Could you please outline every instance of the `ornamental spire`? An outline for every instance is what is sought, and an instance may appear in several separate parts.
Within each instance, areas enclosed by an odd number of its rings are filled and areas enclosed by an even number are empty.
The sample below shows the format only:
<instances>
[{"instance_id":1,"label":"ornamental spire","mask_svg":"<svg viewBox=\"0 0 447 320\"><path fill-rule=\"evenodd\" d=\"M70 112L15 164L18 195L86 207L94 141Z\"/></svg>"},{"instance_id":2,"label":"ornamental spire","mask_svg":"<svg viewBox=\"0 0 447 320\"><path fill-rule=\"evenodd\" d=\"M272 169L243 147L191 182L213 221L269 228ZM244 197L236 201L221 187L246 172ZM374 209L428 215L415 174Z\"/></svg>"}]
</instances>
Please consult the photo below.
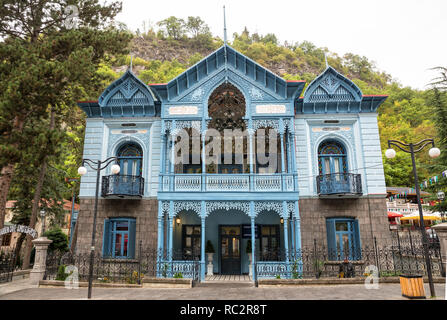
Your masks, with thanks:
<instances>
[{"instance_id":1,"label":"ornamental spire","mask_svg":"<svg viewBox=\"0 0 447 320\"><path fill-rule=\"evenodd\" d=\"M133 54L130 54L130 70L132 73L132 66Z\"/></svg>"},{"instance_id":2,"label":"ornamental spire","mask_svg":"<svg viewBox=\"0 0 447 320\"><path fill-rule=\"evenodd\" d=\"M325 52L324 54L325 58L326 68L330 67L329 66L327 58L327 53Z\"/></svg>"},{"instance_id":3,"label":"ornamental spire","mask_svg":"<svg viewBox=\"0 0 447 320\"><path fill-rule=\"evenodd\" d=\"M225 5L223 6L224 16L224 44L227 44L227 36L226 21L225 9Z\"/></svg>"}]
</instances>

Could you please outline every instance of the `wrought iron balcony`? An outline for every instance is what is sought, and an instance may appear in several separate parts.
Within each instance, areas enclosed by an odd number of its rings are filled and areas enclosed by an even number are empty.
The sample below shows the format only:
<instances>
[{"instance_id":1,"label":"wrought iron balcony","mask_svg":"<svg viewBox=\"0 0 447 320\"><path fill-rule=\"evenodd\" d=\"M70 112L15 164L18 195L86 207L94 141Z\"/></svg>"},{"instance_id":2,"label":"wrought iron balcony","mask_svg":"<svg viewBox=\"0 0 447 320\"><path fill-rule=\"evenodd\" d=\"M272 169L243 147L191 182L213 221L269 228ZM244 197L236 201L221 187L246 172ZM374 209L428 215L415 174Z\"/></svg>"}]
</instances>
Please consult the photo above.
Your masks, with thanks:
<instances>
[{"instance_id":1,"label":"wrought iron balcony","mask_svg":"<svg viewBox=\"0 0 447 320\"><path fill-rule=\"evenodd\" d=\"M296 191L295 181L296 175L292 174L163 174L161 177L161 191L164 192L291 192Z\"/></svg>"},{"instance_id":2,"label":"wrought iron balcony","mask_svg":"<svg viewBox=\"0 0 447 320\"><path fill-rule=\"evenodd\" d=\"M102 197L107 197L130 198L141 198L144 193L144 180L141 176L119 175L111 175L107 176L102 176Z\"/></svg>"},{"instance_id":3,"label":"wrought iron balcony","mask_svg":"<svg viewBox=\"0 0 447 320\"><path fill-rule=\"evenodd\" d=\"M321 196L326 196L335 195L339 196L346 195L353 195L360 196L362 192L361 174L341 173L337 173L335 174L320 175L316 177L317 187L317 193Z\"/></svg>"}]
</instances>

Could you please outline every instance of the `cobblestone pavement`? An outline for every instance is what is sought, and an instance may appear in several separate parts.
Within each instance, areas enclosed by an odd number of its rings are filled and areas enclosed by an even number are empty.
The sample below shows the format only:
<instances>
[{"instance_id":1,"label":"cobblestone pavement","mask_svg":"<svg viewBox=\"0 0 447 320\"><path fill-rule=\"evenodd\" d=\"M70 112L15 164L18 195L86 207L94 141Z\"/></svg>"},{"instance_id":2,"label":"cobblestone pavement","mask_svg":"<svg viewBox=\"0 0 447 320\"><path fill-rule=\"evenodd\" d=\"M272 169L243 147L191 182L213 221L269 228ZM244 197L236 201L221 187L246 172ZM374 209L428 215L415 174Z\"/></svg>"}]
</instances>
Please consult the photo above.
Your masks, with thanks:
<instances>
[{"instance_id":1,"label":"cobblestone pavement","mask_svg":"<svg viewBox=\"0 0 447 320\"><path fill-rule=\"evenodd\" d=\"M247 285L225 284L209 285L202 287L195 287L191 289L165 288L139 288L135 289L113 288L93 288L92 298L104 300L116 299L123 300L275 300L279 299L296 300L407 300L401 296L400 284L381 284L378 290L368 290L362 285L334 285L256 288ZM16 290L4 290L0 286L0 300L59 300L86 299L88 289L43 288L27 287L22 283L17 286ZM435 284L435 289L439 299L444 299L445 289L445 284ZM429 286L425 284L427 298L430 293Z\"/></svg>"}]
</instances>

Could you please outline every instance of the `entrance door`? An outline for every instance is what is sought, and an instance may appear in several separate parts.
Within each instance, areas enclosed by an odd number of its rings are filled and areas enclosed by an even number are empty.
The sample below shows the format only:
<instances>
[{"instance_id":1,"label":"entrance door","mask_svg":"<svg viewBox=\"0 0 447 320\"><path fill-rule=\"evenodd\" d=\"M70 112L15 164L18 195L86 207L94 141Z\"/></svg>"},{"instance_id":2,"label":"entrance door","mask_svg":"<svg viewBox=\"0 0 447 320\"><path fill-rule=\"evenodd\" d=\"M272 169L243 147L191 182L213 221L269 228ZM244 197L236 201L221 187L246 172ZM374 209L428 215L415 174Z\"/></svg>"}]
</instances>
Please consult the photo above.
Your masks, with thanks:
<instances>
[{"instance_id":1,"label":"entrance door","mask_svg":"<svg viewBox=\"0 0 447 320\"><path fill-rule=\"evenodd\" d=\"M221 263L221 274L241 275L241 254L240 250L241 238L241 226L220 226L220 241Z\"/></svg>"}]
</instances>

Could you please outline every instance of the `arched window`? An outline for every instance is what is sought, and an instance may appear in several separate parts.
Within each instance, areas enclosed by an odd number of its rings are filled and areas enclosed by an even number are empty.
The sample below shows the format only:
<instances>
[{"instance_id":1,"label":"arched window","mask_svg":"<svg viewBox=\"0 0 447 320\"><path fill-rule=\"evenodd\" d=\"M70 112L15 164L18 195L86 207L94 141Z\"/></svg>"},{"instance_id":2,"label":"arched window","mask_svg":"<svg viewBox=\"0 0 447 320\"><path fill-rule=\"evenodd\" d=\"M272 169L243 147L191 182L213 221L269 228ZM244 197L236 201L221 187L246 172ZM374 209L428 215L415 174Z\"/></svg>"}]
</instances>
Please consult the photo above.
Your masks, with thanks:
<instances>
[{"instance_id":1,"label":"arched window","mask_svg":"<svg viewBox=\"0 0 447 320\"><path fill-rule=\"evenodd\" d=\"M142 158L143 154L140 146L134 143L129 143L120 147L117 154L119 161L120 169L120 175L137 176L141 176L142 172Z\"/></svg>"},{"instance_id":2,"label":"arched window","mask_svg":"<svg viewBox=\"0 0 447 320\"><path fill-rule=\"evenodd\" d=\"M322 175L343 173L347 173L348 169L347 162L346 151L343 145L336 141L332 140L328 140L321 143L318 149L318 158L319 174Z\"/></svg>"}]
</instances>

